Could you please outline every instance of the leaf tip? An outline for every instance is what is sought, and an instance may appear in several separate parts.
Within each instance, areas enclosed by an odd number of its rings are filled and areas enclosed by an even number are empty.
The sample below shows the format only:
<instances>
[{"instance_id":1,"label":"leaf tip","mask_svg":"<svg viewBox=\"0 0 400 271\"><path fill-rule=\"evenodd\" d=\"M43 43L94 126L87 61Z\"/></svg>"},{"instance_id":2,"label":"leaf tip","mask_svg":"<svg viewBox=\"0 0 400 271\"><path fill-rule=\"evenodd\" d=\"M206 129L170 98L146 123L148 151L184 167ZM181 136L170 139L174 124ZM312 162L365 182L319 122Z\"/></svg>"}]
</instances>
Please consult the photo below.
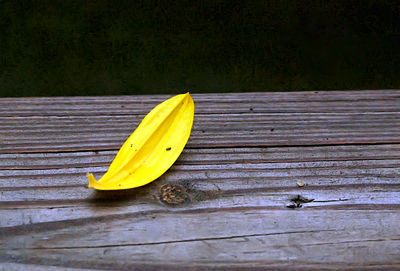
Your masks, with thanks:
<instances>
[{"instance_id":1,"label":"leaf tip","mask_svg":"<svg viewBox=\"0 0 400 271\"><path fill-rule=\"evenodd\" d=\"M89 185L88 183L88 188L94 188L94 186L97 182L93 174L89 173L86 173L87 178L88 176Z\"/></svg>"}]
</instances>

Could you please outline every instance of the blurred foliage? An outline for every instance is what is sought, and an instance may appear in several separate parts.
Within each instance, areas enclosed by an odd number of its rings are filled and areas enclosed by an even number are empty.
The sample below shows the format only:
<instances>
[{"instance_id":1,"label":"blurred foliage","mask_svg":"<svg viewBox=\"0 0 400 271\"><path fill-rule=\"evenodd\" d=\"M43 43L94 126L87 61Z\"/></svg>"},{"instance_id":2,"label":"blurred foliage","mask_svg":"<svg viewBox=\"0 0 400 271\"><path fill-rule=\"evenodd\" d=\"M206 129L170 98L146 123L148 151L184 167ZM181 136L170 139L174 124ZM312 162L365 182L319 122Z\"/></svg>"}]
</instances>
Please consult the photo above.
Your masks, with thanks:
<instances>
[{"instance_id":1,"label":"blurred foliage","mask_svg":"<svg viewBox=\"0 0 400 271\"><path fill-rule=\"evenodd\" d=\"M400 1L374 1L221 1L99 1L49 0L37 1L15 0L2 0L0 4L0 96L44 96L164 93L175 93L187 90L194 92L273 91L291 90L400 88Z\"/></svg>"}]
</instances>

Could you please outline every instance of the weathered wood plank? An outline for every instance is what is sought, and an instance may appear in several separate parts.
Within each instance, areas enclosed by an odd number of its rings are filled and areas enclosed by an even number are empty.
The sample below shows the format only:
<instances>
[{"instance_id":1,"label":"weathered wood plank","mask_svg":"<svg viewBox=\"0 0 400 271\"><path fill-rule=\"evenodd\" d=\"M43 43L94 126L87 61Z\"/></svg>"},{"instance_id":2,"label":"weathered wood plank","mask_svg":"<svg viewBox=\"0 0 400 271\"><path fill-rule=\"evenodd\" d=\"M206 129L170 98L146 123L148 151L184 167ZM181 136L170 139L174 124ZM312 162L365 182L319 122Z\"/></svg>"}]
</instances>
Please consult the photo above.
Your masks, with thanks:
<instances>
[{"instance_id":1,"label":"weathered wood plank","mask_svg":"<svg viewBox=\"0 0 400 271\"><path fill-rule=\"evenodd\" d=\"M244 114L227 116L221 115L196 116L193 131L187 147L192 148L217 147L264 146L347 144L400 143L400 113L388 113L338 114L298 114L294 115L282 114ZM0 153L37 152L89 150L103 150L118 149L122 143L131 133L139 123L141 118L135 117L131 119L127 117L109 117L102 118L97 116L92 118L73 117L46 119L19 118L14 122L14 118L9 118L1 132Z\"/></svg>"},{"instance_id":2,"label":"weathered wood plank","mask_svg":"<svg viewBox=\"0 0 400 271\"><path fill-rule=\"evenodd\" d=\"M211 115L205 114L196 114L197 125L211 124L217 121L224 125L237 125L249 122L250 125L256 126L275 125L279 124L297 127L306 124L313 126L328 125L348 124L352 122L371 123L379 121L395 121L399 119L399 112L367 112L363 113L256 113L234 114L227 115L223 114L215 114ZM39 129L46 129L46 131L50 131L61 126L67 128L76 127L80 129L101 128L107 129L112 127L121 129L127 125L132 126L135 122L139 122L145 115L136 115L128 116L122 115L120 116L64 116L56 117L52 116L48 117L42 116L16 117L0 117L2 127L15 130L22 129L33 132ZM5 135L5 131L2 131Z\"/></svg>"},{"instance_id":3,"label":"weathered wood plank","mask_svg":"<svg viewBox=\"0 0 400 271\"><path fill-rule=\"evenodd\" d=\"M193 95L196 105L196 112L209 114L222 113L228 114L237 113L258 112L327 112L398 112L400 96L398 90L388 90L386 91L344 92L294 92L289 94L281 93L250 93ZM0 116L39 116L103 115L145 114L158 103L170 96L164 95L155 96L123 96L93 97L45 98L9 98L0 100Z\"/></svg>"},{"instance_id":4,"label":"weathered wood plank","mask_svg":"<svg viewBox=\"0 0 400 271\"><path fill-rule=\"evenodd\" d=\"M364 90L360 91L312 91L290 92L255 92L233 93L226 93L190 94L200 102L207 102L212 101L216 102L233 101L244 101L251 102L263 100L291 102L316 101L337 101L360 100L391 100L399 98L399 90ZM147 103L160 102L172 96L170 95L131 95L125 96L85 96L63 97L39 97L17 98L2 98L0 102L5 106L12 104L37 105L54 105L55 102L61 106L71 104L102 103L100 102L115 103L133 102L143 104Z\"/></svg>"},{"instance_id":5,"label":"weathered wood plank","mask_svg":"<svg viewBox=\"0 0 400 271\"><path fill-rule=\"evenodd\" d=\"M253 114L234 114L227 117L221 114L211 115L196 115L196 122L194 128L195 132L199 130L210 131L220 131L218 130L234 131L241 130L254 131L271 128L284 131L299 130L303 130L305 125L311 129L334 129L347 128L352 125L355 128L364 127L372 129L381 127L382 126L386 128L395 127L400 118L400 113L390 113L338 114ZM32 117L5 117L1 118L3 130L0 131L2 136L11 136L17 134L21 137L28 136L34 136L41 133L60 134L67 132L76 132L85 135L85 133L104 130L109 131L129 131L139 123L143 116L109 116L103 117L95 116L93 117L62 117L58 118ZM248 124L243 128L243 123Z\"/></svg>"},{"instance_id":6,"label":"weathered wood plank","mask_svg":"<svg viewBox=\"0 0 400 271\"><path fill-rule=\"evenodd\" d=\"M19 271L23 270L36 271L48 270L46 271L83 271L88 269L74 268L70 268L58 266L41 265L37 264L26 264L4 262L0 264L0 271ZM96 270L91 268L90 270Z\"/></svg>"},{"instance_id":7,"label":"weathered wood plank","mask_svg":"<svg viewBox=\"0 0 400 271\"><path fill-rule=\"evenodd\" d=\"M109 192L110 198L86 188L87 181L85 175L88 170L99 176L104 173L115 152L107 152L105 166L93 167L98 154L89 152L79 153L47 154L17 154L0 156L2 162L14 155L14 159L8 161L9 167L13 168L15 164L23 164L26 169L6 169L0 170L1 180L1 193L0 204L4 209L0 214L7 218L0 223L5 226L47 221L57 214L63 214L61 218L70 219L93 215L91 206L102 206L115 205L114 198L124 199L123 204L133 203L134 207L117 207L118 212L125 212L159 210L166 207L158 201L158 187L165 183L174 183L187 188L192 202L191 209L208 208L213 206L230 207L238 205L274 208L285 208L292 198L299 194L309 198L315 198L314 202L307 204L307 208L357 208L356 206L367 205L371 208L379 208L400 209L400 185L399 181L400 171L400 145L373 145L369 146L332 146L279 148L203 149L187 150L172 168L156 182L148 186L133 191L114 194ZM74 156L80 159L90 160L84 167L76 167L73 160ZM40 164L48 163L50 169L34 169L38 159ZM20 212L20 216L11 216L15 208L24 208ZM297 181L304 181L308 186L301 188L297 187ZM114 214L111 208L102 211L101 215Z\"/></svg>"},{"instance_id":8,"label":"weathered wood plank","mask_svg":"<svg viewBox=\"0 0 400 271\"><path fill-rule=\"evenodd\" d=\"M291 185L287 182L282 185L278 181L273 184L266 185L260 181L253 185L249 181L244 185L240 185L236 188L226 188L226 186L233 186L235 182L227 182L220 187L219 183L213 184L196 183L190 190L189 196L195 203L198 198L205 197L205 200L213 201L212 204L216 203L220 206L227 204L231 204L231 200L236 200L244 205L248 205L255 201L262 200L262 206L274 206L285 207L285 205L290 203L290 199L299 194L316 200L308 206L318 206L318 207L336 204L348 205L363 204L393 204L400 205L400 184L393 184L343 185L338 186L332 185L326 187L322 185L318 186L314 186L310 185L300 191L292 181ZM20 188L17 190L7 190L7 188L3 188L1 194L2 194L1 205L7 207L19 206L19 202L23 202L25 206L45 203L48 207L60 205L58 203L70 205L75 203L75 205L85 204L96 204L98 195L102 195L92 190L88 190L85 186L73 186L69 187L38 187L35 189ZM132 200L144 201L150 204L157 203L158 198L158 194L154 192L144 196L140 195L146 190L142 190L130 193L108 193L127 197L132 196ZM210 204L210 201L204 204Z\"/></svg>"},{"instance_id":9,"label":"weathered wood plank","mask_svg":"<svg viewBox=\"0 0 400 271\"><path fill-rule=\"evenodd\" d=\"M239 148L195 149L185 149L174 165L201 165L243 163L282 162L301 162L324 161L376 160L393 159L400 157L400 144L380 144L378 145L355 145L333 146L326 146L288 147ZM50 153L26 153L0 154L0 169L46 169L69 168L75 168L99 166L108 166L116 155L117 151L93 151Z\"/></svg>"},{"instance_id":10,"label":"weathered wood plank","mask_svg":"<svg viewBox=\"0 0 400 271\"><path fill-rule=\"evenodd\" d=\"M196 104L196 111L200 114L237 114L253 112L256 113L319 113L342 112L397 112L399 102L392 101L379 105L375 105L376 101L370 102L355 102L351 101L346 103L341 102L331 103L309 103L305 102L301 105L297 105L292 103L286 104L280 104L276 102L270 102L252 103L246 104L242 102L234 103L228 103L224 105L208 103L200 104ZM123 109L119 105L113 108L96 108L95 104L90 108L84 110L78 106L74 109L61 109L57 108L51 109L45 108L21 109L7 110L4 112L0 112L0 116L80 116L84 115L88 116L101 115L136 115L145 114L151 110L158 103L154 103L144 106L136 107L133 105L126 105Z\"/></svg>"},{"instance_id":11,"label":"weathered wood plank","mask_svg":"<svg viewBox=\"0 0 400 271\"><path fill-rule=\"evenodd\" d=\"M346 148L338 148L336 154L341 156L336 157L334 152L330 154L324 154L323 150L331 150L335 147L309 147L283 148L271 148L267 151L258 154L259 160L254 161L249 160L250 155L257 159L257 153L247 149L249 153L232 152L210 153L201 161L203 153L197 150L186 151L165 177L172 178L176 175L187 179L193 180L199 178L205 178L225 176L230 178L246 176L250 178L258 177L262 178L290 176L297 178L301 176L310 176L314 175L336 177L347 173L351 176L362 177L364 169L364 174L376 173L383 177L385 172L397 174L396 169L399 165L399 145L382 145L376 150L385 150L390 152L382 152L373 154L369 153L369 158L362 157L366 152L360 147L354 146ZM91 171L97 174L103 174L113 157L111 154L101 167L96 163L92 164L89 159L85 167L77 166L52 166L48 164L51 168L37 169L26 164L27 169L16 170L12 169L5 169L0 171L2 179L1 187L14 187L30 185L44 186L51 185L68 185L79 184L73 176L84 176L84 172ZM57 156L53 157L54 164L60 164ZM191 154L198 152L197 157L193 154L193 159L190 163ZM286 153L285 150L292 150L294 153ZM372 145L369 152L373 152ZM35 180L29 182L30 177ZM54 179L48 183L47 179ZM65 182L63 175L67 176ZM40 163L46 163L45 159ZM243 160L243 156L248 158ZM228 151L224 149L220 151Z\"/></svg>"},{"instance_id":12,"label":"weathered wood plank","mask_svg":"<svg viewBox=\"0 0 400 271\"><path fill-rule=\"evenodd\" d=\"M352 269L391 270L400 269L400 138L400 90L375 91L349 92L248 93L193 95L197 105L195 124L189 144L175 165L157 181L135 190L98 192L87 189L85 173L89 171L99 177L103 174L122 143L149 110L168 96L127 96L0 99L0 243L0 270L80 269L171 270L247 270ZM175 185L184 190L182 202L174 206L160 188L164 185ZM302 181L307 185L299 187L297 181Z\"/></svg>"},{"instance_id":13,"label":"weathered wood plank","mask_svg":"<svg viewBox=\"0 0 400 271\"><path fill-rule=\"evenodd\" d=\"M321 209L328 213L333 210L374 210L378 212L385 210L400 211L400 203L398 199L400 194L400 184L396 185L332 186L326 187L310 187L303 189L299 189L292 185L292 187L267 188L258 186L252 189L220 190L207 188L203 190L193 188L188 190L188 196L190 200L179 209L189 212L202 210L206 211L218 208L231 208L240 207L250 210L257 209L286 211L298 194L314 201L302 204L301 209ZM35 201L3 202L0 214L3 218L0 225L0 232L8 227L14 227L7 231L15 231L15 226L22 226L22 231L27 227L23 225L33 225L38 223L75 220L84 219L85 221L99 217L134 214L140 217L143 212L152 213L169 213L178 207L171 208L159 200L159 195L156 189L160 186L155 186L154 189L141 189L135 192L96 193L85 188L76 188L72 191L68 191L67 188L55 192L59 194L58 198L54 197L50 200ZM54 193L51 189L37 189L43 190L35 195L42 198L46 198L45 194ZM21 199L22 195L17 191L16 196L16 200ZM77 200L70 199L75 196ZM88 198L82 198L83 194Z\"/></svg>"},{"instance_id":14,"label":"weathered wood plank","mask_svg":"<svg viewBox=\"0 0 400 271\"><path fill-rule=\"evenodd\" d=\"M333 210L328 213L322 210L287 211L267 210L244 210L239 208L210 210L199 213L182 212L143 214L139 217L135 214L92 220L82 223L64 222L62 229L55 223L45 224L38 228L25 230L32 238L26 239L25 235L8 233L8 238L2 242L9 249L0 251L17 261L30 264L39 261L61 266L72 267L91 266L95 268L133 268L139 266L153 267L165 263L168 269L183 267L226 267L239 266L246 270L263 266L292 266L318 269L330 263L333 268L376 267L381 266L398 267L400 260L400 231L398 225L400 215L398 211Z\"/></svg>"}]
</instances>

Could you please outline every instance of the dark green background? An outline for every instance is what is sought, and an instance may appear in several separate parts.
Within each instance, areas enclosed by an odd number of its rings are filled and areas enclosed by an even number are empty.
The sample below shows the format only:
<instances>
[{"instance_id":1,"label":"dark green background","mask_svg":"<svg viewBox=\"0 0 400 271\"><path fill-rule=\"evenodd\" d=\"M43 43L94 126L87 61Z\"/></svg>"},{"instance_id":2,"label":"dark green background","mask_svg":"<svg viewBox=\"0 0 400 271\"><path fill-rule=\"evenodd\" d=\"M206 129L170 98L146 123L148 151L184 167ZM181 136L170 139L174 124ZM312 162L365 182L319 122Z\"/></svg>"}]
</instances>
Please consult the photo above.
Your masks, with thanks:
<instances>
[{"instance_id":1,"label":"dark green background","mask_svg":"<svg viewBox=\"0 0 400 271\"><path fill-rule=\"evenodd\" d=\"M0 96L41 96L131 94L153 93L202 92L265 91L332 89L367 89L400 88L400 1L203 1L54 1L32 1L2 0L0 4Z\"/></svg>"}]
</instances>

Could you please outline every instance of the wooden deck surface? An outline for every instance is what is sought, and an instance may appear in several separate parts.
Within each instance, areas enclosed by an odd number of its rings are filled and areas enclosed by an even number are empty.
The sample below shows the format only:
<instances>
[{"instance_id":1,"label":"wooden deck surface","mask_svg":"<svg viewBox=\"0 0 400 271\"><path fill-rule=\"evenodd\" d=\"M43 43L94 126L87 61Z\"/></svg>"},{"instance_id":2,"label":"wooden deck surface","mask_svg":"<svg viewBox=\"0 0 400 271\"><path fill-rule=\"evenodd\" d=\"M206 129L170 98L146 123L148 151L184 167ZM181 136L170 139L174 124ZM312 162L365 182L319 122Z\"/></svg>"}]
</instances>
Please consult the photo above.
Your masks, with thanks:
<instances>
[{"instance_id":1,"label":"wooden deck surface","mask_svg":"<svg viewBox=\"0 0 400 271\"><path fill-rule=\"evenodd\" d=\"M0 104L0 270L116 270L253 270L276 269L308 270L337 269L400 270L400 90L383 90L379 91L334 91L275 93L192 94L196 107L195 122L191 137L183 153L173 167L158 180L144 187L132 190L98 192L87 188L86 172L93 172L98 178L105 172L120 146L148 111L169 96L68 97L58 98L2 98ZM165 193L165 186L181 193Z\"/></svg>"}]
</instances>

